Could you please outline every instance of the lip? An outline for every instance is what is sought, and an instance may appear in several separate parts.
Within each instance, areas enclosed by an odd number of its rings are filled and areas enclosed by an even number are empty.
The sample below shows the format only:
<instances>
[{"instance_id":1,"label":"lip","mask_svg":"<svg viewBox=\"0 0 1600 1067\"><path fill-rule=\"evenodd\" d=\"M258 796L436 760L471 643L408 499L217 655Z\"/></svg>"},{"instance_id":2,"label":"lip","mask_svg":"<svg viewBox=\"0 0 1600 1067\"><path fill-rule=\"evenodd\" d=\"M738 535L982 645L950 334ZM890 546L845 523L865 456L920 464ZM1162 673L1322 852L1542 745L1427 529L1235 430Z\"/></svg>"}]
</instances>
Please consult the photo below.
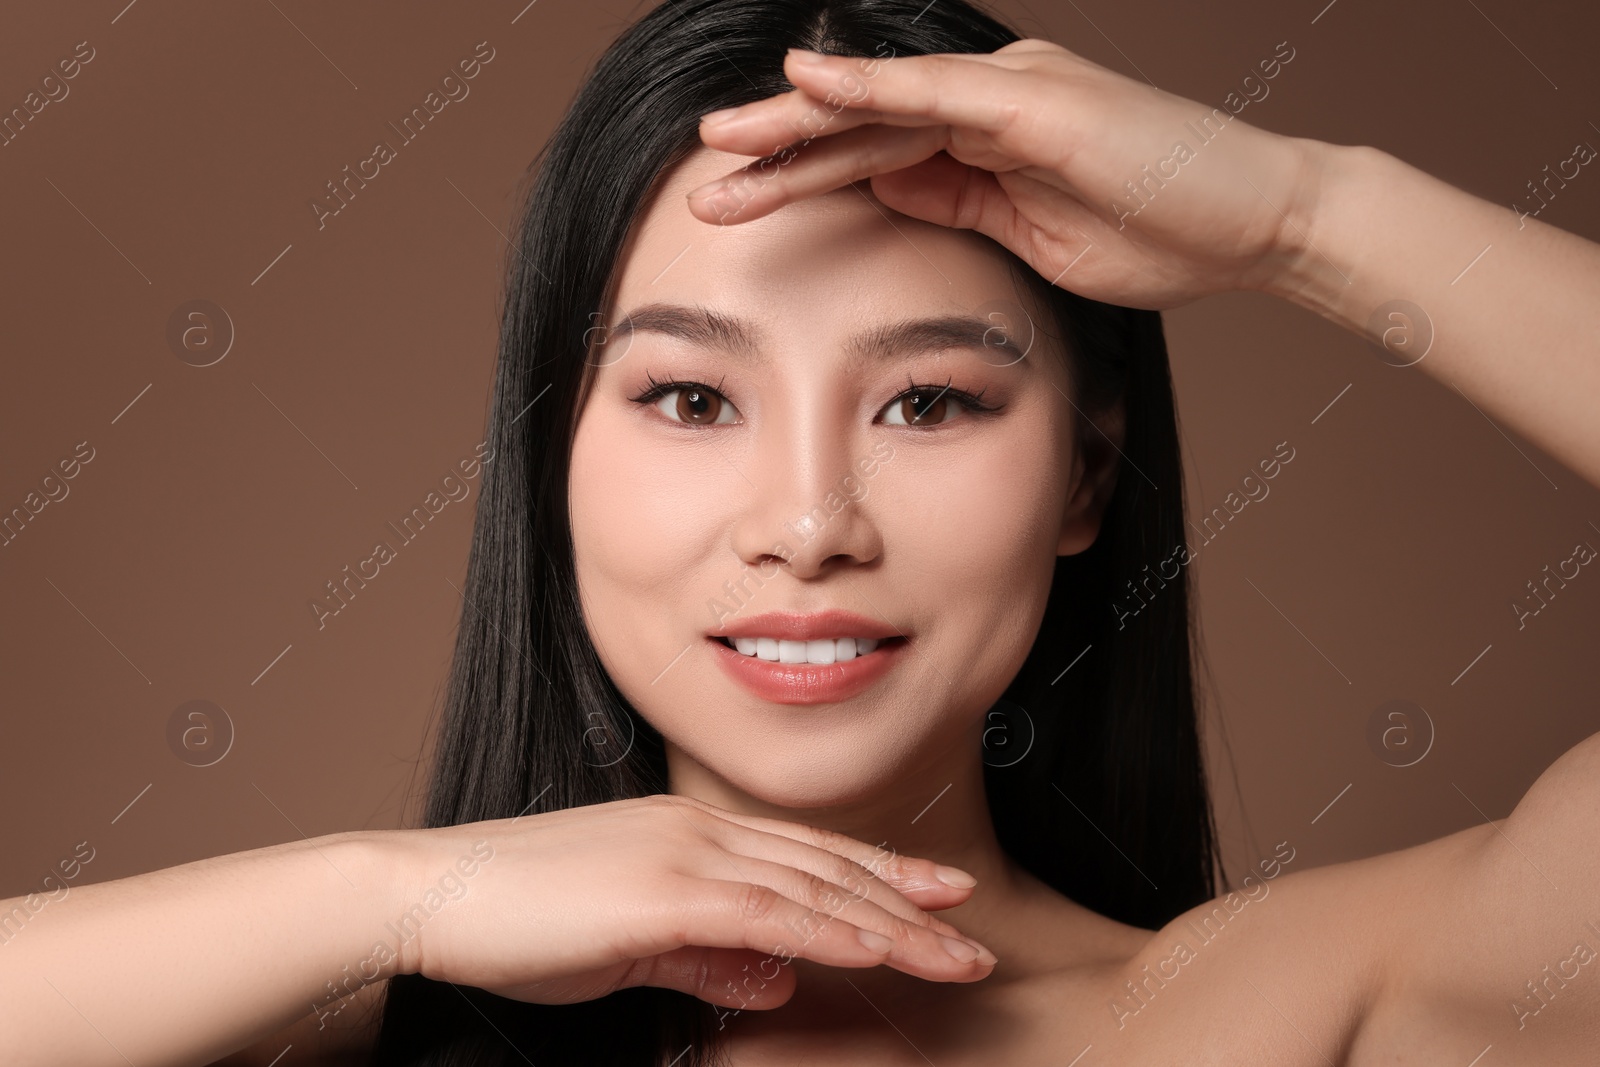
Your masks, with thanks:
<instances>
[{"instance_id":1,"label":"lip","mask_svg":"<svg viewBox=\"0 0 1600 1067\"><path fill-rule=\"evenodd\" d=\"M847 610L831 609L813 613L772 612L735 620L721 629L710 633L710 637L767 637L789 640L811 640L848 636L883 640L906 636L893 626Z\"/></svg>"},{"instance_id":2,"label":"lip","mask_svg":"<svg viewBox=\"0 0 1600 1067\"><path fill-rule=\"evenodd\" d=\"M803 705L839 702L859 694L883 678L903 657L908 641L901 639L887 640L871 652L844 662L825 665L773 663L740 653L714 636L707 636L707 640L719 666L730 678L760 699L778 704ZM764 636L777 636L769 629L757 631ZM849 636L875 636L846 630ZM766 616L748 621L755 624ZM730 636L752 636L743 632ZM737 628L746 631L751 626L745 625Z\"/></svg>"}]
</instances>

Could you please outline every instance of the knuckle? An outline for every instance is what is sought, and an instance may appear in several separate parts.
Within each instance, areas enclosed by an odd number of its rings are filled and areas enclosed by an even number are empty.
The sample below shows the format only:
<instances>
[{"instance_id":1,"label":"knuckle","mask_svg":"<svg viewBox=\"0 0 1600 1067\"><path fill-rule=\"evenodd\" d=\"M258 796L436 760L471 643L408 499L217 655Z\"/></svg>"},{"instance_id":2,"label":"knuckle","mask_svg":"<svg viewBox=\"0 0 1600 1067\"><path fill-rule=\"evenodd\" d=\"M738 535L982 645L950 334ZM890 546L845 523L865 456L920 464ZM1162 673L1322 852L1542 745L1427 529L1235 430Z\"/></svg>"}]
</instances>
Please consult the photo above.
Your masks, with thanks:
<instances>
[{"instance_id":1,"label":"knuckle","mask_svg":"<svg viewBox=\"0 0 1600 1067\"><path fill-rule=\"evenodd\" d=\"M748 923L762 923L772 918L778 910L780 899L779 894L767 886L752 883L741 886L735 893L734 906L737 913L742 920Z\"/></svg>"},{"instance_id":2,"label":"knuckle","mask_svg":"<svg viewBox=\"0 0 1600 1067\"><path fill-rule=\"evenodd\" d=\"M909 873L906 862L895 849L878 846L869 860L862 865L869 873L886 882L894 882L907 880Z\"/></svg>"},{"instance_id":3,"label":"knuckle","mask_svg":"<svg viewBox=\"0 0 1600 1067\"><path fill-rule=\"evenodd\" d=\"M875 873L862 865L841 857L829 862L833 869L830 873L832 881L847 890L853 899L858 900L866 899L871 893L873 884L878 880Z\"/></svg>"}]
</instances>

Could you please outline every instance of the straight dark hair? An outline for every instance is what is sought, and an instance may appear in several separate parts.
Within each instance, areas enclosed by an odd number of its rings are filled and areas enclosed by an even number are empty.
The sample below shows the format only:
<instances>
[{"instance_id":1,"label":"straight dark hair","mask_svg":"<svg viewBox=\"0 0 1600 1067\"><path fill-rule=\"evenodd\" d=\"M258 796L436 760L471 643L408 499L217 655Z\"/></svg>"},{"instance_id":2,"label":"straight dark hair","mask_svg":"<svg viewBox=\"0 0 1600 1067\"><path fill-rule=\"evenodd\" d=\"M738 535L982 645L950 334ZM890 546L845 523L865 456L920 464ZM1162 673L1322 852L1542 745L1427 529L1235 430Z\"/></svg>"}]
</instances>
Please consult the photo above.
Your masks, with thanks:
<instances>
[{"instance_id":1,"label":"straight dark hair","mask_svg":"<svg viewBox=\"0 0 1600 1067\"><path fill-rule=\"evenodd\" d=\"M664 793L668 779L660 735L630 707L603 669L581 616L567 503L572 438L587 386L590 343L632 225L645 209L660 174L698 146L698 116L791 89L781 70L788 46L861 57L992 51L1021 36L994 17L960 0L666 0L623 33L601 58L538 158L511 253L489 430L495 459L484 467L455 652L437 734L424 824L433 828ZM1047 312L1082 414L1100 414L1122 400L1125 424L1116 486L1094 546L1057 562L1046 612L1030 655L993 713L1011 748L985 762L986 789L1001 844L1015 860L1063 895L1114 920L1152 929L1213 896L1220 869L1199 739L1188 568L1151 586L1147 568L1184 540L1183 477L1172 388L1160 313L1088 300L1054 286L1013 256L1013 269ZM532 1005L410 974L389 980L373 1067L523 1064L707 1065L717 1061L717 1008L677 991L636 987L577 1005ZM1108 456L1106 438L1080 417L1077 444L1094 456ZM1148 602L1136 614L1114 606L1143 572Z\"/></svg>"}]
</instances>

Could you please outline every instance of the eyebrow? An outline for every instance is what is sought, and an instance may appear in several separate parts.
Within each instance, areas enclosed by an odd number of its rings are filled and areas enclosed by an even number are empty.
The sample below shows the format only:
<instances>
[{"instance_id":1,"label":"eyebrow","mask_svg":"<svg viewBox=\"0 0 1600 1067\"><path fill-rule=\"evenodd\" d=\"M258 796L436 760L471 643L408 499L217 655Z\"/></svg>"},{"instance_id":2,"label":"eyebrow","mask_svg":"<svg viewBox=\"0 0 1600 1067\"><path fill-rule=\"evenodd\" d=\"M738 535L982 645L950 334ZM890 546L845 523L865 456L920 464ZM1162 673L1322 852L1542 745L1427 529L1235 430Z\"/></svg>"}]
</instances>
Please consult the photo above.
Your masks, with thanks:
<instances>
[{"instance_id":1,"label":"eyebrow","mask_svg":"<svg viewBox=\"0 0 1600 1067\"><path fill-rule=\"evenodd\" d=\"M884 363L932 351L952 349L995 349L1005 352L1008 365L1025 363L1025 351L995 323L967 315L948 315L895 321L867 329L851 337L845 347L851 365L862 362ZM767 362L760 343L761 330L749 322L702 307L655 302L628 311L610 333L612 343L630 333L657 332L703 348L718 349L758 365Z\"/></svg>"}]
</instances>

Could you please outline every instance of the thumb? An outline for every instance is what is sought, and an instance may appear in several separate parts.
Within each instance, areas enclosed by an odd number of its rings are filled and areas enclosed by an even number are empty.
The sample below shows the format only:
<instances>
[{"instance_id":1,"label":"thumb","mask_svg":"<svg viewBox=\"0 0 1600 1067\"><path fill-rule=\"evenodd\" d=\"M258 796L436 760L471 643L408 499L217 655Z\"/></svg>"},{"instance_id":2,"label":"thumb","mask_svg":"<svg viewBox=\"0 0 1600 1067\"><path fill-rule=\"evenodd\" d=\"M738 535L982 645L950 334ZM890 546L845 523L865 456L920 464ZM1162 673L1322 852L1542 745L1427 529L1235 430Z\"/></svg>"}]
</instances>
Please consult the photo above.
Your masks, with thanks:
<instances>
[{"instance_id":1,"label":"thumb","mask_svg":"<svg viewBox=\"0 0 1600 1067\"><path fill-rule=\"evenodd\" d=\"M882 203L900 213L942 226L975 230L1004 244L1016 225L1016 209L992 172L959 161L942 150L910 166L874 175L870 178L871 189Z\"/></svg>"},{"instance_id":2,"label":"thumb","mask_svg":"<svg viewBox=\"0 0 1600 1067\"><path fill-rule=\"evenodd\" d=\"M780 1006L790 999L796 987L795 975L777 955L746 949L687 946L638 961L616 988L651 986L679 990L716 1005L738 1009L766 1010Z\"/></svg>"},{"instance_id":3,"label":"thumb","mask_svg":"<svg viewBox=\"0 0 1600 1067\"><path fill-rule=\"evenodd\" d=\"M875 175L870 179L872 191L885 206L908 216L952 228L970 229L999 242L1047 278L1059 279L1089 245L1113 246L1121 228L1113 226L1070 193L1056 185L1020 171L1005 172L1004 181L990 170L960 162L942 151L911 166Z\"/></svg>"}]
</instances>

